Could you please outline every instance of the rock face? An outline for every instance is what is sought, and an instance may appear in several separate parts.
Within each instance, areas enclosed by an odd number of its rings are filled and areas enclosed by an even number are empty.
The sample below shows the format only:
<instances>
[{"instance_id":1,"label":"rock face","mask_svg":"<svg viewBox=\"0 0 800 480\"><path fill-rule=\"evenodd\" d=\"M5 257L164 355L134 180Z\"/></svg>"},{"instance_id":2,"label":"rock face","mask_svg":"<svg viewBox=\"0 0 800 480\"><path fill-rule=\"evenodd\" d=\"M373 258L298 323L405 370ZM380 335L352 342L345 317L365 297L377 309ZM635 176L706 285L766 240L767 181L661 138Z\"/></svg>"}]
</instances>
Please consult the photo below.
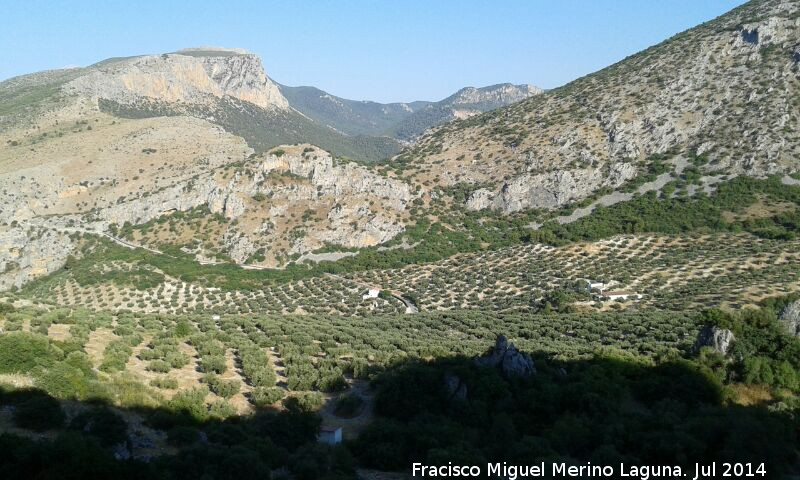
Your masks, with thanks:
<instances>
[{"instance_id":1,"label":"rock face","mask_svg":"<svg viewBox=\"0 0 800 480\"><path fill-rule=\"evenodd\" d=\"M597 169L582 169L558 171L535 175L525 174L517 177L503 185L498 193L484 188L476 190L467 200L467 208L474 210L489 208L500 210L506 213L510 213L530 208L556 208L578 199L585 198L598 189L604 187L616 188L636 176L637 170L634 165L627 163L618 163L611 166L608 172Z\"/></svg>"},{"instance_id":2,"label":"rock face","mask_svg":"<svg viewBox=\"0 0 800 480\"><path fill-rule=\"evenodd\" d=\"M536 374L535 366L531 357L525 353L519 352L513 344L508 342L506 336L500 335L497 339L494 347L488 355L474 359L477 366L484 367L499 367L505 376L510 377L528 377Z\"/></svg>"},{"instance_id":3,"label":"rock face","mask_svg":"<svg viewBox=\"0 0 800 480\"><path fill-rule=\"evenodd\" d=\"M109 100L123 104L132 104L143 97L170 103L181 102L191 104L204 103L209 96L220 98L226 95L249 102L266 109L289 109L288 103L275 84L266 75L258 56L237 51L220 50L184 50L176 53L135 57L96 65L91 72L64 85L64 92Z\"/></svg>"},{"instance_id":4,"label":"rock face","mask_svg":"<svg viewBox=\"0 0 800 480\"><path fill-rule=\"evenodd\" d=\"M0 290L6 290L14 286L19 287L33 279L61 268L74 246L73 242L66 233L43 228L16 226L18 227L0 227Z\"/></svg>"},{"instance_id":5,"label":"rock face","mask_svg":"<svg viewBox=\"0 0 800 480\"><path fill-rule=\"evenodd\" d=\"M465 107L469 109L476 109L488 110L511 104L542 93L545 91L532 85L499 84L480 88L467 87L460 90L450 97L442 101L441 103L459 107Z\"/></svg>"},{"instance_id":6,"label":"rock face","mask_svg":"<svg viewBox=\"0 0 800 480\"><path fill-rule=\"evenodd\" d=\"M309 145L281 146L279 154L266 154L246 161L233 173L226 167L212 169L128 200L122 199L94 209L91 216L71 214L41 218L20 215L15 207L7 212L0 208L0 220L5 222L24 221L18 226L0 230L0 289L17 286L61 268L74 247L70 234L108 232L110 225L139 225L160 217L167 212L183 212L199 207L207 207L212 214L218 214L231 221L219 239L225 254L238 264L245 263L257 250L264 249L264 266L279 266L275 251L285 249L289 255L301 255L327 245L357 248L379 245L393 238L404 230L404 223L397 220L404 215L408 202L415 198L408 185L401 181L381 176L356 163L336 164L329 153ZM51 194L49 206L56 210L64 199L57 188ZM300 217L306 212L313 212L317 218L304 220ZM108 184L99 184L96 190L108 189Z\"/></svg>"},{"instance_id":7,"label":"rock face","mask_svg":"<svg viewBox=\"0 0 800 480\"><path fill-rule=\"evenodd\" d=\"M714 351L723 355L727 355L730 348L735 338L733 333L729 330L707 325L703 327L699 333L694 347L696 351L704 347L711 347Z\"/></svg>"},{"instance_id":8,"label":"rock face","mask_svg":"<svg viewBox=\"0 0 800 480\"><path fill-rule=\"evenodd\" d=\"M780 322L785 328L788 333L796 337L800 337L800 299L787 305L781 313L779 319Z\"/></svg>"}]
</instances>

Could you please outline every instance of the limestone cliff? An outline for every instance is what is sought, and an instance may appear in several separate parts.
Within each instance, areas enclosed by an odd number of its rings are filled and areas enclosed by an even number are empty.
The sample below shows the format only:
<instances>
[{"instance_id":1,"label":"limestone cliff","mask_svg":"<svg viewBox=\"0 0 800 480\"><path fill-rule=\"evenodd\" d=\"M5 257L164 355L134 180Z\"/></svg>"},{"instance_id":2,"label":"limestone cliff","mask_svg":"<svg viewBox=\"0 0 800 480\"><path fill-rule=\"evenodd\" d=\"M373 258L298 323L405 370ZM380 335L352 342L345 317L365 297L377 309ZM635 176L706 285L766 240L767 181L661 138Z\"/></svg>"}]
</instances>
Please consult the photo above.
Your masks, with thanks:
<instances>
[{"instance_id":1,"label":"limestone cliff","mask_svg":"<svg viewBox=\"0 0 800 480\"><path fill-rule=\"evenodd\" d=\"M66 93L84 95L97 99L101 98L124 104L131 104L142 98L153 99L165 102L204 103L210 97L220 98L227 95L267 109L289 109L288 103L272 80L266 76L260 58L256 55L228 50L185 50L174 53L142 56L104 62L91 67L89 73L67 83L63 88Z\"/></svg>"}]
</instances>

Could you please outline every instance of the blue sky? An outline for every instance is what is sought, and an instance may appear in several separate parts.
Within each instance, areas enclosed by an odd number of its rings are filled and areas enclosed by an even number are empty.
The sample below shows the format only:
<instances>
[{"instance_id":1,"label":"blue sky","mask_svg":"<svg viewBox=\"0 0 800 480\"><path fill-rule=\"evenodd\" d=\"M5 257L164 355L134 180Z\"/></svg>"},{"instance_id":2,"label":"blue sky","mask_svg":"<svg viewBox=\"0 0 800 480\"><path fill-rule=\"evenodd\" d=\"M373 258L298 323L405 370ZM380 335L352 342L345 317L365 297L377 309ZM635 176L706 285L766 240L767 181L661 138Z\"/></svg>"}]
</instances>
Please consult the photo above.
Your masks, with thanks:
<instances>
[{"instance_id":1,"label":"blue sky","mask_svg":"<svg viewBox=\"0 0 800 480\"><path fill-rule=\"evenodd\" d=\"M695 25L711 19L745 2L739 0L437 0L201 1L97 1L28 0L4 3L0 47L0 79L40 70L71 65L87 65L109 57L173 51L188 46L212 45L244 48L261 56L268 75L286 85L312 85L342 97L383 101L439 100L464 86L482 86L502 82L525 83L552 88L599 69Z\"/></svg>"}]
</instances>

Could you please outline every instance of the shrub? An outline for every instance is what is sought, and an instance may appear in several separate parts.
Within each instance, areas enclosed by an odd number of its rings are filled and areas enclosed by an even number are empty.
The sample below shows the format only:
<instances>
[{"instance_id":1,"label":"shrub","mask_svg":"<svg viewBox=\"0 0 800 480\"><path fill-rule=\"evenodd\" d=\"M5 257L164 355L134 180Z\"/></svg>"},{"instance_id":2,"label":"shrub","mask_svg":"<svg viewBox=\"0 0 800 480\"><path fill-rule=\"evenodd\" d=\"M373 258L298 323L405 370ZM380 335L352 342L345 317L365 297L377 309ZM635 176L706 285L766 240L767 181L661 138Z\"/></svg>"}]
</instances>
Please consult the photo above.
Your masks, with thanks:
<instances>
[{"instance_id":1,"label":"shrub","mask_svg":"<svg viewBox=\"0 0 800 480\"><path fill-rule=\"evenodd\" d=\"M323 404L324 399L320 392L302 392L287 398L283 401L285 407L290 411L303 412L312 412L318 410Z\"/></svg>"},{"instance_id":2,"label":"shrub","mask_svg":"<svg viewBox=\"0 0 800 480\"><path fill-rule=\"evenodd\" d=\"M159 378L155 378L150 381L150 385L157 388L166 389L178 389L178 383L177 379L170 377L161 377Z\"/></svg>"},{"instance_id":3,"label":"shrub","mask_svg":"<svg viewBox=\"0 0 800 480\"><path fill-rule=\"evenodd\" d=\"M254 369L248 373L246 373L252 385L258 387L269 387L275 385L277 378L273 370L267 367L261 367L263 368Z\"/></svg>"},{"instance_id":4,"label":"shrub","mask_svg":"<svg viewBox=\"0 0 800 480\"><path fill-rule=\"evenodd\" d=\"M129 344L123 339L119 339L111 342L105 347L103 360L100 366L100 370L110 373L124 370L129 357L132 353L132 350Z\"/></svg>"},{"instance_id":5,"label":"shrub","mask_svg":"<svg viewBox=\"0 0 800 480\"><path fill-rule=\"evenodd\" d=\"M202 359L201 364L202 370L205 372L211 372L215 373L220 374L225 372L227 368L225 359L223 356L211 355L212 356L207 356Z\"/></svg>"},{"instance_id":6,"label":"shrub","mask_svg":"<svg viewBox=\"0 0 800 480\"><path fill-rule=\"evenodd\" d=\"M217 400L210 405L208 409L208 414L211 418L220 419L224 419L236 415L237 411L235 407L231 403L226 400Z\"/></svg>"},{"instance_id":7,"label":"shrub","mask_svg":"<svg viewBox=\"0 0 800 480\"><path fill-rule=\"evenodd\" d=\"M109 398L108 388L95 379L93 373L84 371L66 363L59 363L41 374L36 380L37 387L41 388L54 397L65 399L70 398L80 399L78 400Z\"/></svg>"},{"instance_id":8,"label":"shrub","mask_svg":"<svg viewBox=\"0 0 800 480\"><path fill-rule=\"evenodd\" d=\"M348 395L343 395L337 400L334 412L337 416L344 418L351 418L357 414L363 404L363 399L359 396L350 394Z\"/></svg>"},{"instance_id":9,"label":"shrub","mask_svg":"<svg viewBox=\"0 0 800 480\"><path fill-rule=\"evenodd\" d=\"M187 336L192 333L193 329L190 323L187 320L183 319L178 321L175 327L174 332L175 336L182 338Z\"/></svg>"},{"instance_id":10,"label":"shrub","mask_svg":"<svg viewBox=\"0 0 800 480\"><path fill-rule=\"evenodd\" d=\"M162 373L166 373L170 371L173 367L167 361L161 360L154 360L148 363L146 370L151 371Z\"/></svg>"},{"instance_id":11,"label":"shrub","mask_svg":"<svg viewBox=\"0 0 800 480\"><path fill-rule=\"evenodd\" d=\"M181 352L169 352L165 357L165 361L169 363L173 368L178 369L189 364L190 358L185 354Z\"/></svg>"},{"instance_id":12,"label":"shrub","mask_svg":"<svg viewBox=\"0 0 800 480\"><path fill-rule=\"evenodd\" d=\"M242 383L237 379L225 380L214 374L205 374L201 380L206 383L211 391L217 395L227 399L239 392Z\"/></svg>"},{"instance_id":13,"label":"shrub","mask_svg":"<svg viewBox=\"0 0 800 480\"><path fill-rule=\"evenodd\" d=\"M13 415L13 420L15 425L20 428L33 430L38 432L55 429L62 427L65 421L66 417L58 401L54 398L42 395L38 395L17 405Z\"/></svg>"},{"instance_id":14,"label":"shrub","mask_svg":"<svg viewBox=\"0 0 800 480\"><path fill-rule=\"evenodd\" d=\"M50 366L57 358L57 352L51 345L46 336L24 332L11 332L0 336L0 373L27 373L37 366Z\"/></svg>"},{"instance_id":15,"label":"shrub","mask_svg":"<svg viewBox=\"0 0 800 480\"><path fill-rule=\"evenodd\" d=\"M168 405L171 410L189 415L197 420L204 421L208 416L208 410L205 404L205 398L210 391L205 387L199 387L188 390L183 390L179 392L169 401Z\"/></svg>"},{"instance_id":16,"label":"shrub","mask_svg":"<svg viewBox=\"0 0 800 480\"><path fill-rule=\"evenodd\" d=\"M285 391L278 387L256 387L251 394L251 402L257 407L264 407L272 405L281 400L285 397Z\"/></svg>"},{"instance_id":17,"label":"shrub","mask_svg":"<svg viewBox=\"0 0 800 480\"><path fill-rule=\"evenodd\" d=\"M176 426L167 431L167 443L176 447L181 447L190 445L200 440L201 436L200 431L195 428L183 426Z\"/></svg>"},{"instance_id":18,"label":"shrub","mask_svg":"<svg viewBox=\"0 0 800 480\"><path fill-rule=\"evenodd\" d=\"M326 392L339 392L347 389L347 383L344 377L340 374L332 374L324 377L319 380L319 390Z\"/></svg>"}]
</instances>

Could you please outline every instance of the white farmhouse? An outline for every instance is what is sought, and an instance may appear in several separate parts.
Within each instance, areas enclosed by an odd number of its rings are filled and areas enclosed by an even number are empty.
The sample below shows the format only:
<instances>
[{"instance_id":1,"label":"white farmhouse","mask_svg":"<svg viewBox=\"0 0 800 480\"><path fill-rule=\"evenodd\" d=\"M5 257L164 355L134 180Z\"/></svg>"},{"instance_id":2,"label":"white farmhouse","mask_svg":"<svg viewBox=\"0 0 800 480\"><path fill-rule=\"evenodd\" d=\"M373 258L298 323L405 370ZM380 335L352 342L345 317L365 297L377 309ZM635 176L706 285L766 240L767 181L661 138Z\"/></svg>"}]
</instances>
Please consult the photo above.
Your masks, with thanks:
<instances>
[{"instance_id":1,"label":"white farmhouse","mask_svg":"<svg viewBox=\"0 0 800 480\"><path fill-rule=\"evenodd\" d=\"M322 427L318 436L318 441L325 444L334 445L338 444L342 442L342 427Z\"/></svg>"},{"instance_id":2,"label":"white farmhouse","mask_svg":"<svg viewBox=\"0 0 800 480\"><path fill-rule=\"evenodd\" d=\"M380 293L380 289L375 288L371 288L367 290L362 294L362 299L378 298L378 297Z\"/></svg>"},{"instance_id":3,"label":"white farmhouse","mask_svg":"<svg viewBox=\"0 0 800 480\"><path fill-rule=\"evenodd\" d=\"M607 299L612 301L617 300L639 299L643 298L643 295L634 292L624 291L610 291L602 293L602 296Z\"/></svg>"}]
</instances>

